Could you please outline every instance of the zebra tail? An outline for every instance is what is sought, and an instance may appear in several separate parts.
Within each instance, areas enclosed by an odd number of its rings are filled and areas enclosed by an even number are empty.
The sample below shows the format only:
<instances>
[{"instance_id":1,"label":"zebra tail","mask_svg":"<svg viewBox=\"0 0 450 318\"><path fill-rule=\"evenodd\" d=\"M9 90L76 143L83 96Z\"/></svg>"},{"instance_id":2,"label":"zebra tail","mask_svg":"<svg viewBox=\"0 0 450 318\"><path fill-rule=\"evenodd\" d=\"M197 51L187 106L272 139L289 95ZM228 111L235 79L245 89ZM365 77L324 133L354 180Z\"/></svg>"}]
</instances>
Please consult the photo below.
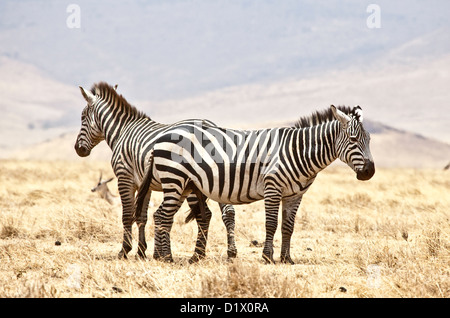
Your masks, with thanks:
<instances>
[{"instance_id":1,"label":"zebra tail","mask_svg":"<svg viewBox=\"0 0 450 318\"><path fill-rule=\"evenodd\" d=\"M141 215L143 211L142 210L147 207L150 199L151 193L149 190L153 176L153 152L150 157L149 164L149 168L146 174L138 191L138 193L136 199L136 204L135 219L139 218Z\"/></svg>"},{"instance_id":2,"label":"zebra tail","mask_svg":"<svg viewBox=\"0 0 450 318\"><path fill-rule=\"evenodd\" d=\"M187 216L184 223L188 223L196 218L198 214L200 212L201 217L203 222L206 222L206 205L203 194L192 182L189 185L189 187L196 196L197 196L198 202L199 211L197 209L193 209L191 208L190 212Z\"/></svg>"},{"instance_id":3,"label":"zebra tail","mask_svg":"<svg viewBox=\"0 0 450 318\"><path fill-rule=\"evenodd\" d=\"M184 223L188 223L194 220L197 215L196 210L192 209L191 210L184 221Z\"/></svg>"},{"instance_id":4,"label":"zebra tail","mask_svg":"<svg viewBox=\"0 0 450 318\"><path fill-rule=\"evenodd\" d=\"M197 214L197 210L191 208L189 213L186 217L185 222L186 224L194 220L195 219L196 219Z\"/></svg>"}]
</instances>

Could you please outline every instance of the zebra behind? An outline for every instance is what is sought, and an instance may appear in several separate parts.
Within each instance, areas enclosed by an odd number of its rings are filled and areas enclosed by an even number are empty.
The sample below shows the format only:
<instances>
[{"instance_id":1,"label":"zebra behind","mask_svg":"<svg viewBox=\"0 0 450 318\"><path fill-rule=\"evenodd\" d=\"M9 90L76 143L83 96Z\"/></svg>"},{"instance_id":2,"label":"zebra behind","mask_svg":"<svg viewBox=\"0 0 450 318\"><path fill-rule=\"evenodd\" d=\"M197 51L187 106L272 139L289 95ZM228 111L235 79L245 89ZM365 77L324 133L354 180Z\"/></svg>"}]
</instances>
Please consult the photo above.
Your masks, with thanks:
<instances>
[{"instance_id":1,"label":"zebra behind","mask_svg":"<svg viewBox=\"0 0 450 318\"><path fill-rule=\"evenodd\" d=\"M332 105L329 109L300 119L295 127L245 131L227 129L205 125L200 122L177 125L164 132L156 141L150 161L150 166L138 192L136 212L138 216L143 203L150 198L151 190L162 188L164 195L163 208L155 213L155 256L171 261L170 232L174 216L191 188L195 187L207 197L222 203L235 204L245 204L265 199L266 237L263 252L264 261L273 263L273 239L277 226L278 211L281 202L282 208L282 234L281 261L285 263L293 263L290 254L290 242L294 227L295 216L304 194L314 181L318 173L338 158L355 171L358 180L369 180L375 173L374 162L369 148L370 136L363 126L363 113L359 106L353 108L345 107L337 108Z\"/></svg>"},{"instance_id":2,"label":"zebra behind","mask_svg":"<svg viewBox=\"0 0 450 318\"><path fill-rule=\"evenodd\" d=\"M161 133L173 126L159 123L155 121L129 104L123 96L117 94L116 88L102 82L94 85L89 91L80 87L81 92L87 103L81 114L81 128L75 144L75 150L79 156L86 157L97 144L104 140L112 150L111 164L118 181L118 188L122 204L122 219L124 231L123 242L119 257L126 257L132 246L132 225L135 221L139 229L138 255L144 258L147 245L145 238L145 227L147 220L147 213L141 213L139 217L135 217L135 193L139 187L144 176L148 161L148 157L156 139ZM188 199L189 206L198 223L198 236L195 251L191 261L195 261L204 256L207 238L207 232L211 213L207 206L203 210L196 195L191 195ZM236 251L234 239L234 207L220 204L220 208L223 212L222 217L228 232L233 237L228 237L229 246L228 251L228 257L236 257ZM187 120L176 123L180 125L190 123L194 120ZM216 125L209 121L203 121L210 126ZM204 218L198 211L205 210ZM147 210L148 202L145 203L145 210Z\"/></svg>"}]
</instances>

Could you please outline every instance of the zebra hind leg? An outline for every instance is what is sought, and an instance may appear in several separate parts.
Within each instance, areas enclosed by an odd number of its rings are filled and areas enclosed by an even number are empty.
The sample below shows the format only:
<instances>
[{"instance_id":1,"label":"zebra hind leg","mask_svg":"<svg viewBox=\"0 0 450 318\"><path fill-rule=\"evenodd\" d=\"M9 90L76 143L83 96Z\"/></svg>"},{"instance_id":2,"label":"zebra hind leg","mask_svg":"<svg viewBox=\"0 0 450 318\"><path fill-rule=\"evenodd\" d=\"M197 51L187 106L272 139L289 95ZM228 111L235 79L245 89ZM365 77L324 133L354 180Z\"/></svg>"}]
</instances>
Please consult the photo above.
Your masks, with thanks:
<instances>
[{"instance_id":1,"label":"zebra hind leg","mask_svg":"<svg viewBox=\"0 0 450 318\"><path fill-rule=\"evenodd\" d=\"M145 259L146 257L145 250L146 252L147 246L145 235L145 228L147 221L147 213L149 201L150 201L151 191L149 191L149 192L145 199L140 216L136 220L139 231L138 250L137 254L140 258Z\"/></svg>"},{"instance_id":2,"label":"zebra hind leg","mask_svg":"<svg viewBox=\"0 0 450 318\"><path fill-rule=\"evenodd\" d=\"M164 189L164 197L162 207L156 211L154 215L155 225L155 244L154 259L160 259L167 262L173 262L170 244L170 233L173 223L175 213L179 210L184 200L186 198L175 190L171 189Z\"/></svg>"},{"instance_id":3,"label":"zebra hind leg","mask_svg":"<svg viewBox=\"0 0 450 318\"><path fill-rule=\"evenodd\" d=\"M170 223L169 228L166 227L168 222L162 222L164 221L162 215L157 215L155 211L154 217L155 223L155 240L154 259L163 261L168 262L173 262L173 258L171 253L170 244L170 230L173 220L168 223Z\"/></svg>"},{"instance_id":4,"label":"zebra hind leg","mask_svg":"<svg viewBox=\"0 0 450 318\"><path fill-rule=\"evenodd\" d=\"M163 205L162 203L157 210L153 215L155 227L154 251L153 258L156 260L160 260L163 258L162 245L162 239L160 234L161 220L161 216Z\"/></svg>"},{"instance_id":5,"label":"zebra hind leg","mask_svg":"<svg viewBox=\"0 0 450 318\"><path fill-rule=\"evenodd\" d=\"M235 226L235 211L233 206L229 204L225 204L219 203L220 208L222 212L222 219L226 228L227 234L227 254L229 261L237 257L237 251L234 232Z\"/></svg>"},{"instance_id":6,"label":"zebra hind leg","mask_svg":"<svg viewBox=\"0 0 450 318\"><path fill-rule=\"evenodd\" d=\"M290 250L291 238L293 233L296 215L297 211L302 199L302 194L298 198L291 198L283 199L282 204L282 224L281 229L282 235L281 258L281 262L289 264L295 264L290 255Z\"/></svg>"},{"instance_id":7,"label":"zebra hind leg","mask_svg":"<svg viewBox=\"0 0 450 318\"><path fill-rule=\"evenodd\" d=\"M206 257L206 250L208 233L210 221L212 214L209 208L206 205L205 216L205 221L200 213L201 212L196 213L196 219L198 227L198 233L197 240L193 256L190 258L189 263L195 263L202 259ZM198 205L191 207L195 209L199 209Z\"/></svg>"}]
</instances>

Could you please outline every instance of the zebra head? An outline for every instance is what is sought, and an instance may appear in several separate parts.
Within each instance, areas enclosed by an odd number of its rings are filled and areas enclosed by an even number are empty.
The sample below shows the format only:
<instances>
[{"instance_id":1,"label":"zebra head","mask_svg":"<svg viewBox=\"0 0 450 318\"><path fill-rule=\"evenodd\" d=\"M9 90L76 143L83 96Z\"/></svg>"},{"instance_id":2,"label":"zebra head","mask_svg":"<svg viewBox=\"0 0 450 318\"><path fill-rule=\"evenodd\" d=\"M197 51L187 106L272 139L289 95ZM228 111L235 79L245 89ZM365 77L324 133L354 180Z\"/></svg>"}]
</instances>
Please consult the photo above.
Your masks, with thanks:
<instances>
[{"instance_id":1,"label":"zebra head","mask_svg":"<svg viewBox=\"0 0 450 318\"><path fill-rule=\"evenodd\" d=\"M369 145L370 141L370 134L363 128L363 113L360 106L355 106L349 114L346 114L332 105L331 109L335 118L340 122L340 127L336 143L336 151L339 158L356 172L358 180L368 180L375 174L375 165L371 154Z\"/></svg>"},{"instance_id":2,"label":"zebra head","mask_svg":"<svg viewBox=\"0 0 450 318\"><path fill-rule=\"evenodd\" d=\"M96 103L98 98L90 91L86 90L80 86L81 93L87 102L87 106L83 110L81 116L81 128L76 141L75 145L75 149L77 153L80 157L84 157L88 156L93 148L105 138L97 122L97 117L94 110L94 106Z\"/></svg>"}]
</instances>

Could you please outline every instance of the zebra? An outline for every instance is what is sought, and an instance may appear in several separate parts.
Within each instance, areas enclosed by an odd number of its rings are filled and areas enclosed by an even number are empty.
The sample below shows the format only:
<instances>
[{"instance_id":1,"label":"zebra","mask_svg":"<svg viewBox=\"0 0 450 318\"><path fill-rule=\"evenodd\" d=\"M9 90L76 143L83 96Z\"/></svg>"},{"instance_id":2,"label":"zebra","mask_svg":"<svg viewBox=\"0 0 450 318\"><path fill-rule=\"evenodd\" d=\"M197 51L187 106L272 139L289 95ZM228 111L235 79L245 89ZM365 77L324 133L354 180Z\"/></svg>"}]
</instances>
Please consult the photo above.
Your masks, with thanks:
<instances>
[{"instance_id":1,"label":"zebra","mask_svg":"<svg viewBox=\"0 0 450 318\"><path fill-rule=\"evenodd\" d=\"M207 197L218 202L232 204L245 204L264 199L266 237L263 250L263 260L268 263L274 263L273 252L273 240L277 225L279 205L282 204L282 233L281 262L294 264L290 254L290 242L294 227L294 220L304 194L314 181L318 173L338 158L355 171L358 180L368 180L375 174L375 165L369 148L370 134L363 127L363 113L360 106L351 107L345 106L337 108L332 104L329 109L315 112L310 117L301 117L293 127L288 127L246 131L213 127L200 122L182 124L174 126L160 135L154 146L149 161L150 166L138 192L136 206L136 215L140 214L143 203L149 200L152 189L163 189L163 198L162 208L155 213L155 255L164 260L173 261L170 246L170 232L174 215L191 189L195 187Z\"/></svg>"},{"instance_id":2,"label":"zebra","mask_svg":"<svg viewBox=\"0 0 450 318\"><path fill-rule=\"evenodd\" d=\"M113 87L103 81L93 85L89 91L80 86L81 93L88 105L83 109L81 116L81 128L75 143L75 151L81 157L86 157L96 145L105 140L112 151L111 164L118 181L118 188L122 205L122 221L124 230L122 247L119 253L119 258L127 258L127 253L132 249L132 224L136 221L139 231L138 256L145 258L145 252L147 245L145 238L145 227L147 220L147 212L135 218L135 194L144 175L149 154L158 135L173 126L156 122L127 102L125 98L116 92L117 86ZM190 218L195 218L198 223L198 234L195 252L190 261L193 262L205 256L207 233L211 212L207 206L199 205L199 200L194 194L187 199L191 210ZM237 251L234 239L234 207L224 204L219 204L222 211L222 218L227 228L229 247L227 251L229 259L236 257ZM177 125L188 124L194 120L184 120L177 123ZM212 122L205 120L205 124L215 126Z\"/></svg>"}]
</instances>

